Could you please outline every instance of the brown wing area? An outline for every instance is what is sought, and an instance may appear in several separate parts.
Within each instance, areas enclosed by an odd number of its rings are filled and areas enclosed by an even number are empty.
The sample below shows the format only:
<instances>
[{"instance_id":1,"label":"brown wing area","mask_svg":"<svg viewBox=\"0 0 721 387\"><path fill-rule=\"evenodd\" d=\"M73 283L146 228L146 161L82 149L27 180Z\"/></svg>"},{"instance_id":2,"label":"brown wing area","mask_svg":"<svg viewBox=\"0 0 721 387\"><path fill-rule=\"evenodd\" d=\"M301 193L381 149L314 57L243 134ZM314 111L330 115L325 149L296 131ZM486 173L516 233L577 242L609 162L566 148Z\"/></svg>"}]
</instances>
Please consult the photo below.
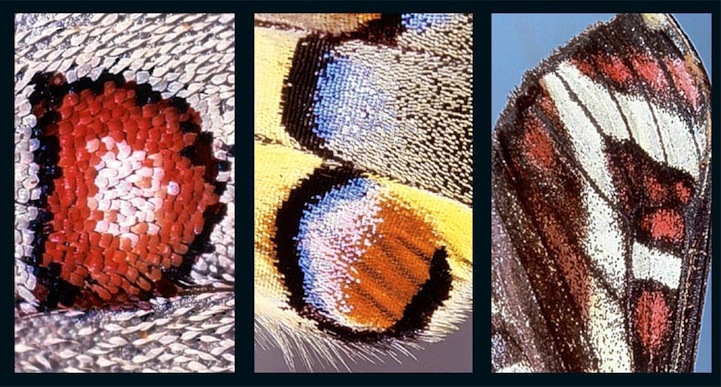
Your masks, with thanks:
<instances>
[{"instance_id":1,"label":"brown wing area","mask_svg":"<svg viewBox=\"0 0 721 387\"><path fill-rule=\"evenodd\" d=\"M364 26L369 22L380 18L382 14L374 13L358 13L336 14L311 14L295 13L275 14L259 13L254 16L256 22L267 23L271 23L277 25L284 25L292 28L310 31L329 33L333 35L337 35L355 31Z\"/></svg>"},{"instance_id":2,"label":"brown wing area","mask_svg":"<svg viewBox=\"0 0 721 387\"><path fill-rule=\"evenodd\" d=\"M529 372L563 372L565 366L561 362L553 339L550 334L525 270L522 265L513 243L498 213L495 203L492 203L492 283L492 296L495 304L492 319L491 351L492 357L492 371L515 370L525 366ZM529 222L523 217L519 217L519 222ZM512 299L516 302L505 302Z\"/></svg>"},{"instance_id":3,"label":"brown wing area","mask_svg":"<svg viewBox=\"0 0 721 387\"><path fill-rule=\"evenodd\" d=\"M582 372L596 369L597 363L587 332L590 270L581 244L585 229L584 222L586 215L580 194L582 183L575 161L568 158L561 149L563 129L550 99L539 86L529 87L516 96L516 108L507 112L496 129L493 156L493 195L496 209L515 251L520 270L524 270L538 303L539 316L528 324L539 331L539 338L546 333L542 326L545 322L548 335L543 341L555 343L559 361L571 372ZM509 294L497 301L501 304L524 302ZM499 251L491 259L501 267L501 261L507 257Z\"/></svg>"},{"instance_id":4,"label":"brown wing area","mask_svg":"<svg viewBox=\"0 0 721 387\"><path fill-rule=\"evenodd\" d=\"M671 352L671 362L669 369L674 372L693 372L695 362L706 289L706 284L711 264L711 166L706 164L699 182L700 191L687 212L687 226L690 231L686 234L687 246L683 259L684 263L682 271L677 302L676 318L674 326L673 341Z\"/></svg>"}]
</instances>

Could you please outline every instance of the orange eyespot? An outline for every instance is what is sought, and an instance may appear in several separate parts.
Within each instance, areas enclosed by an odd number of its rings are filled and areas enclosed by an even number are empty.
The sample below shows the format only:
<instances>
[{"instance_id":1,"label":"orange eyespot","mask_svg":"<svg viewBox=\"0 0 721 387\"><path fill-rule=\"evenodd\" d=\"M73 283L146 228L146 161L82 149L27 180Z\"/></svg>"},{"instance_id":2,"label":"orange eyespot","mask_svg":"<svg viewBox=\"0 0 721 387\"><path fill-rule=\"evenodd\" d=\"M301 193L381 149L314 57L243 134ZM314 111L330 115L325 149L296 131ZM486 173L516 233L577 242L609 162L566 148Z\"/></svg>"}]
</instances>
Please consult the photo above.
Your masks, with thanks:
<instances>
[{"instance_id":1,"label":"orange eyespot","mask_svg":"<svg viewBox=\"0 0 721 387\"><path fill-rule=\"evenodd\" d=\"M347 340L379 339L383 336L406 336L424 326L440 303L447 298L450 288L450 278L446 252L434 234L432 227L420 216L384 194L378 184L351 171L320 169L292 192L287 202L278 212L275 243L278 247L278 269L285 277L285 284L290 294L290 304L304 316L318 321L320 327L332 331Z\"/></svg>"}]
</instances>

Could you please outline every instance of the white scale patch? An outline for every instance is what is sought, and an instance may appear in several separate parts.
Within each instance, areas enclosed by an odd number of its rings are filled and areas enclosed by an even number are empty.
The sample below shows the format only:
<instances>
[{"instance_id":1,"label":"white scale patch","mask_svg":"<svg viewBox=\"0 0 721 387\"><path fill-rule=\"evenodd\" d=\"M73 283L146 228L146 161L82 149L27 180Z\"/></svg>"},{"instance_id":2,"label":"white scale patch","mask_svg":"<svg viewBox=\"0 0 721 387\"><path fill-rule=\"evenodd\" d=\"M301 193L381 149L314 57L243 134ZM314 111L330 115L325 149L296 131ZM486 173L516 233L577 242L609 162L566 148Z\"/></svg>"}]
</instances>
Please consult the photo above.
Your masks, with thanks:
<instances>
[{"instance_id":1,"label":"white scale patch","mask_svg":"<svg viewBox=\"0 0 721 387\"><path fill-rule=\"evenodd\" d=\"M527 364L523 362L518 362L520 363L515 363L506 367L502 368L497 371L499 373L532 373L537 372L533 369Z\"/></svg>"},{"instance_id":2,"label":"white scale patch","mask_svg":"<svg viewBox=\"0 0 721 387\"><path fill-rule=\"evenodd\" d=\"M596 83L568 62L562 62L555 72L563 78L577 95L583 105L587 107L591 114L601 127L604 133L620 141L629 139L629 133L623 120L623 118L607 89Z\"/></svg>"},{"instance_id":3,"label":"white scale patch","mask_svg":"<svg viewBox=\"0 0 721 387\"><path fill-rule=\"evenodd\" d=\"M94 183L98 188L98 193L92 197L88 197L88 208L105 212L105 218L96 223L95 231L99 233L108 233L112 235L130 239L133 248L138 242L139 237L131 231L131 227L143 222L147 223L147 234L157 234L160 228L155 222L155 214L162 207L163 199L158 194L165 189L168 195L177 195L178 191L176 182L171 182L166 186L161 186L161 182L164 176L163 168L143 166L145 159L153 160L162 157L159 153L147 155L145 151L133 151L125 141L115 142L109 135L99 140L92 140L86 144L86 149L93 154L101 146L105 146L107 151L101 158L100 162L93 166L97 172ZM151 177L151 186L147 188L142 188L136 185L146 177ZM111 220L109 211L117 211L116 220Z\"/></svg>"},{"instance_id":4,"label":"white scale patch","mask_svg":"<svg viewBox=\"0 0 721 387\"><path fill-rule=\"evenodd\" d=\"M600 134L578 104L572 99L559 76L555 73L549 73L541 79L540 83L549 93L555 104L560 118L567 129L577 158L583 169L607 198L615 198L615 192L603 150L603 142Z\"/></svg>"},{"instance_id":5,"label":"white scale patch","mask_svg":"<svg viewBox=\"0 0 721 387\"><path fill-rule=\"evenodd\" d=\"M588 174L607 197L614 198L611 180L603 155L600 136L580 107L570 96L559 77L567 82L601 127L602 132L618 139L627 139L626 131L616 128L622 121L615 104L607 91L568 63L562 63L556 72L543 77L543 83L556 104L561 119L568 130L574 146L576 156ZM699 173L699 158L693 143L692 132L677 116L662 108L636 97L614 93L636 143L656 161L687 172L697 180ZM619 228L606 204L596 194L587 189L585 198L589 212L588 230L592 234L585 246L586 251L606 273L611 282L623 281L619 269L622 264L622 254L614 254L621 242ZM680 280L681 258L651 249L635 242L632 255L634 277L638 279L652 279L665 284L673 289L677 288ZM665 147L668 160L664 159L662 140ZM653 117L661 128L658 132ZM659 131L663 139L658 136Z\"/></svg>"},{"instance_id":6,"label":"white scale patch","mask_svg":"<svg viewBox=\"0 0 721 387\"><path fill-rule=\"evenodd\" d=\"M679 285L681 275L682 261L679 257L650 248L642 244L636 242L633 244L632 263L632 271L635 279L647 279L657 281L667 286L671 289L677 289Z\"/></svg>"},{"instance_id":7,"label":"white scale patch","mask_svg":"<svg viewBox=\"0 0 721 387\"><path fill-rule=\"evenodd\" d=\"M611 288L620 290L624 288L626 279L626 270L623 247L624 236L614 211L589 185L585 184L582 195L587 215L587 235L583 245L585 253L592 259L596 266L602 270L607 281Z\"/></svg>"},{"instance_id":8,"label":"white scale patch","mask_svg":"<svg viewBox=\"0 0 721 387\"><path fill-rule=\"evenodd\" d=\"M599 361L598 372L628 372L632 371L631 351L625 339L626 333L624 323L624 310L617 300L611 299L605 289L600 286L596 278L590 277L591 296L589 303L590 326L591 340Z\"/></svg>"},{"instance_id":9,"label":"white scale patch","mask_svg":"<svg viewBox=\"0 0 721 387\"><path fill-rule=\"evenodd\" d=\"M698 145L699 149L703 150L707 149L707 145L711 140L711 125L710 121L703 121L703 126L693 126L693 135ZM710 151L706 155L710 157Z\"/></svg>"},{"instance_id":10,"label":"white scale patch","mask_svg":"<svg viewBox=\"0 0 721 387\"><path fill-rule=\"evenodd\" d=\"M647 101L637 96L628 96L614 92L622 112L626 118L635 141L641 148L655 160L666 164L663 152L664 148L658 135L654 121L654 117Z\"/></svg>"},{"instance_id":11,"label":"white scale patch","mask_svg":"<svg viewBox=\"0 0 721 387\"><path fill-rule=\"evenodd\" d=\"M612 99L609 90L594 81L568 62L562 62L554 74L560 76L570 87L598 124L603 133L619 140L629 140L628 131L630 130L634 139L639 146L656 161L690 173L693 178L697 180L699 173L699 156L694 144L694 133L701 133L699 130L692 131L677 115L641 98L612 92L618 104ZM577 105L567 97L562 98L562 104L552 95L557 106ZM583 114L579 107L575 107L577 114ZM623 115L627 119L629 129L624 122ZM699 146L705 145L705 140L701 140ZM664 159L664 149L665 149L668 160ZM658 129L654 122L654 116L658 125ZM617 110L620 105L621 111Z\"/></svg>"},{"instance_id":12,"label":"white scale patch","mask_svg":"<svg viewBox=\"0 0 721 387\"><path fill-rule=\"evenodd\" d=\"M615 289L620 292L625 288L626 273L623 246L623 235L613 210L588 184L584 184L582 195L587 214L587 237L584 244L584 251L604 274L604 278L611 289ZM590 276L591 297L589 301L589 329L591 336L591 340L599 359L599 372L627 372L631 370L631 354L628 345L625 341L624 313L617 294L615 298L608 294L607 289L601 286L598 279Z\"/></svg>"},{"instance_id":13,"label":"white scale patch","mask_svg":"<svg viewBox=\"0 0 721 387\"><path fill-rule=\"evenodd\" d=\"M652 107L658 123L665 147L669 165L687 172L692 176L694 180L698 179L700 171L699 164L700 157L694 143L693 133L687 128L681 118L653 104Z\"/></svg>"}]
</instances>

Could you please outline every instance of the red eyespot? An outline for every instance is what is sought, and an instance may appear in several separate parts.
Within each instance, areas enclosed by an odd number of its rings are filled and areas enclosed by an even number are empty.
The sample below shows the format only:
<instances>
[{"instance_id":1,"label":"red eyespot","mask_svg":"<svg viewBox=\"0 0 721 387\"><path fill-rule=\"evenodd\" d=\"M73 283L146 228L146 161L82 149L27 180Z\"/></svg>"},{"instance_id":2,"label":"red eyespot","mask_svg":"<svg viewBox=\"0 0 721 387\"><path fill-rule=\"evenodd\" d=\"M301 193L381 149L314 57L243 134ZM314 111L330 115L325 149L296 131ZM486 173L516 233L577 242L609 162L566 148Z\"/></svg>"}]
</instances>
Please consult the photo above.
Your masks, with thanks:
<instances>
[{"instance_id":1,"label":"red eyespot","mask_svg":"<svg viewBox=\"0 0 721 387\"><path fill-rule=\"evenodd\" d=\"M225 206L218 201L226 185L216 181L218 171L227 168L227 163L214 158L212 151L212 135L201 131L200 115L181 98L164 99L148 85L138 85L106 71L95 82L85 77L68 85L63 74L39 74L34 78L35 90L29 98L38 122L32 136L40 143L33 155L39 170L41 196L30 203L38 208L38 217L29 225L34 234L33 252L28 259L38 280L34 293L43 309L52 309L58 306L84 308L123 305L160 296L174 296L178 291L178 284L187 277L194 260L205 250L213 226L223 215Z\"/></svg>"}]
</instances>

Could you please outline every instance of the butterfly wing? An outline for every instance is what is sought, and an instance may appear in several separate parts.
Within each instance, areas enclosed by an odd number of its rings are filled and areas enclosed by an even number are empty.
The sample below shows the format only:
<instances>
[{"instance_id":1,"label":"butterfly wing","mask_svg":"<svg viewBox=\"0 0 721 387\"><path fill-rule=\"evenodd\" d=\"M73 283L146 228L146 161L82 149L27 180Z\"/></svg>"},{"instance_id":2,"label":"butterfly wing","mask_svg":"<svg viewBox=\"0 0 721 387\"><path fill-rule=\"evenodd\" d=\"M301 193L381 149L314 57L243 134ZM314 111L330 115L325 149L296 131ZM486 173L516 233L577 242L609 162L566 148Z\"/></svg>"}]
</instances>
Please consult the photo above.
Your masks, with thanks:
<instances>
[{"instance_id":1,"label":"butterfly wing","mask_svg":"<svg viewBox=\"0 0 721 387\"><path fill-rule=\"evenodd\" d=\"M621 15L580 35L526 76L496 126L493 141L493 265L493 371L691 371L710 254L710 86L698 56L675 20L669 15L628 15Z\"/></svg>"},{"instance_id":2,"label":"butterfly wing","mask_svg":"<svg viewBox=\"0 0 721 387\"><path fill-rule=\"evenodd\" d=\"M154 300L129 310L63 311L39 313L35 291L40 285L39 277L27 261L41 237L32 233L30 225L40 220L39 211L32 202L40 197L39 170L33 159L33 150L39 146L31 136L37 121L32 110L35 87L31 82L38 73L59 72L72 79L87 77L97 79L105 70L142 84L153 83L152 91L163 92L163 97L178 96L186 99L191 107L200 111L204 129L213 133L216 142L214 148L216 158L234 143L235 49L235 14L89 14L17 13L15 17L15 175L15 290L16 298L14 371L21 372L131 372L171 370L175 372L235 372L235 294L232 290L235 274L234 157L228 156L232 170L224 172L229 179L222 201L228 204L228 212L209 236L215 251L201 255L191 269L192 281L200 285L218 285L219 292L197 294L193 291L168 300Z\"/></svg>"},{"instance_id":3,"label":"butterfly wing","mask_svg":"<svg viewBox=\"0 0 721 387\"><path fill-rule=\"evenodd\" d=\"M422 342L437 342L464 319L470 308L472 155L471 52L472 17L468 15L414 14L403 15L256 14L256 123L255 127L256 273L256 341L262 348L271 345L281 348L291 369L297 360L311 369L319 363L343 366L346 357L377 358L383 354L406 353ZM336 236L321 230L335 230L340 239L364 242L364 246L335 242ZM334 281L339 276L351 281L348 292ZM349 276L338 262L348 262L356 274ZM358 227L359 223L373 224L371 228ZM313 246L326 246L322 253ZM346 300L334 298L343 292Z\"/></svg>"}]
</instances>

